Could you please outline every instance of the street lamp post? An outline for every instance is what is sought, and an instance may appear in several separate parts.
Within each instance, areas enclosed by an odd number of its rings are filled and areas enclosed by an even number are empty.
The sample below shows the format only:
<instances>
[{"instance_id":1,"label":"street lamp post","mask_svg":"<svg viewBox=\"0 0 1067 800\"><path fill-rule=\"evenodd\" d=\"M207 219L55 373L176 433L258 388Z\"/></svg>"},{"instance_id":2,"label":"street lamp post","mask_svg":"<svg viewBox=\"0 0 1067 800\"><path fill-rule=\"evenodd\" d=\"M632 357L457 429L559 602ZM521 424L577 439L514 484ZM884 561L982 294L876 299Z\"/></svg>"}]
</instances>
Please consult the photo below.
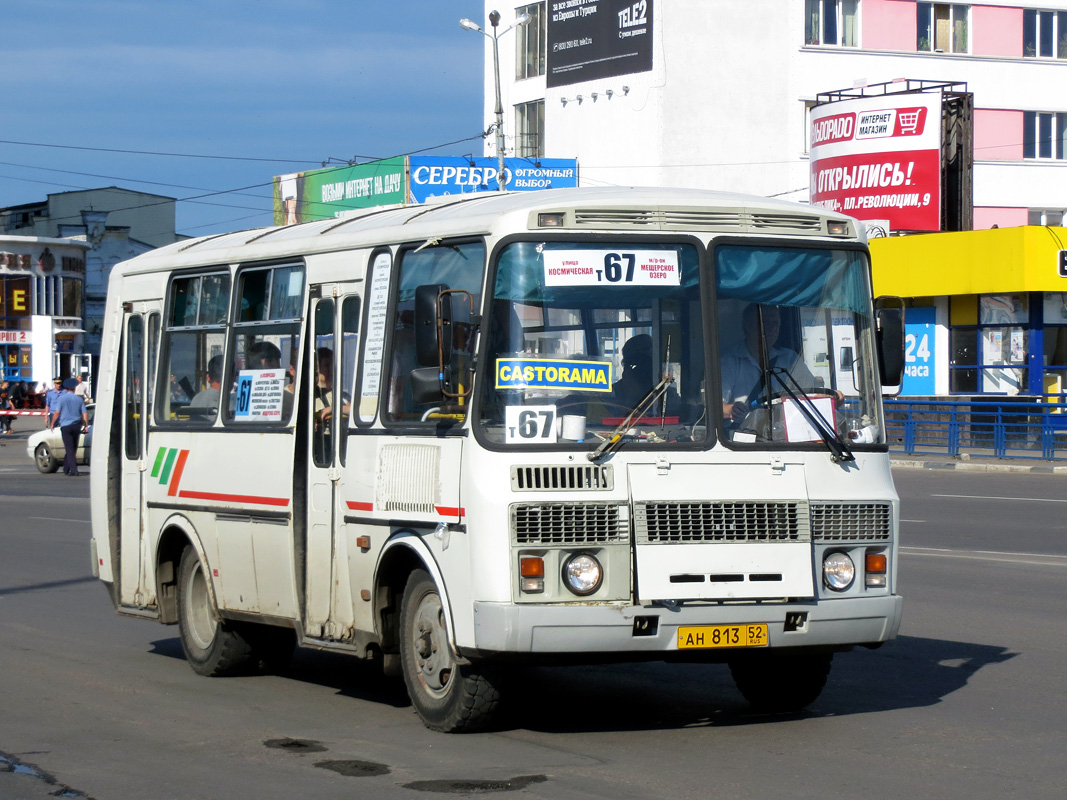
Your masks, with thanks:
<instances>
[{"instance_id":1,"label":"street lamp post","mask_svg":"<svg viewBox=\"0 0 1067 800\"><path fill-rule=\"evenodd\" d=\"M480 32L492 41L495 87L495 136L498 164L497 186L501 192L506 191L503 119L498 42L499 37L513 28L526 23L532 18L526 13L519 15L513 24L501 31L499 30L500 12L493 10L488 17L493 31L491 35L472 20L465 18L460 20L460 26L465 29Z\"/></svg>"}]
</instances>

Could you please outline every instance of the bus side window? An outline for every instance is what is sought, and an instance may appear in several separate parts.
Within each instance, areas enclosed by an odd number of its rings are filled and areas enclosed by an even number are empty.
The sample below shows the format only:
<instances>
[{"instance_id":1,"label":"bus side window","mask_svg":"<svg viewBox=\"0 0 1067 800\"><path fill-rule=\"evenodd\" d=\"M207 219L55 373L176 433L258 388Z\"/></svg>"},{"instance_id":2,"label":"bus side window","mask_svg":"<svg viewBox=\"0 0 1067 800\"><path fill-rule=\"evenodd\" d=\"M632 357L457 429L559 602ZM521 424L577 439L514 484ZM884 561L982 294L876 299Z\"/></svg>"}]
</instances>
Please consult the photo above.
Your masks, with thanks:
<instances>
[{"instance_id":1,"label":"bus side window","mask_svg":"<svg viewBox=\"0 0 1067 800\"><path fill-rule=\"evenodd\" d=\"M224 362L226 335L226 311L229 303L230 277L228 272L216 271L208 274L179 276L173 279L170 286L161 352L160 375L164 385L158 396L160 404L154 418L157 424L212 425L216 421L220 404L220 367ZM155 359L155 327L150 319L149 359Z\"/></svg>"},{"instance_id":2,"label":"bus side window","mask_svg":"<svg viewBox=\"0 0 1067 800\"><path fill-rule=\"evenodd\" d=\"M475 310L480 309L481 285L485 262L485 249L483 241L459 243L402 251L394 313L387 393L387 405L384 416L386 422L420 422L426 413L442 403L416 403L411 395L410 372L417 367L414 333L414 303L416 287L426 284L441 284L453 290L469 292ZM452 325L454 334L452 366L455 379L465 389L469 389L466 369L470 364L470 303L454 295Z\"/></svg>"}]
</instances>

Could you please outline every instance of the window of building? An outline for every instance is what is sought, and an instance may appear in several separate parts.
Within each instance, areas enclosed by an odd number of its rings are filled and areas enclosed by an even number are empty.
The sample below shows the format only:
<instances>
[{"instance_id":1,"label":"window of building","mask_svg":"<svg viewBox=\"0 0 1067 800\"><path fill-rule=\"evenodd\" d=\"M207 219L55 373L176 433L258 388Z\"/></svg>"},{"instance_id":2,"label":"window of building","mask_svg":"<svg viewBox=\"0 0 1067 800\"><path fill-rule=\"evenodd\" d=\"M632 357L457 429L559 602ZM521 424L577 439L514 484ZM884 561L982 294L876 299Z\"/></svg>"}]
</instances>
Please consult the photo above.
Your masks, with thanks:
<instances>
[{"instance_id":1,"label":"window of building","mask_svg":"<svg viewBox=\"0 0 1067 800\"><path fill-rule=\"evenodd\" d=\"M1028 224L1030 225L1067 227L1067 208L1032 208L1028 210Z\"/></svg>"},{"instance_id":2,"label":"window of building","mask_svg":"<svg viewBox=\"0 0 1067 800\"><path fill-rule=\"evenodd\" d=\"M1014 395L1026 392L1028 387L1029 325L1029 296L1024 293L1013 294L990 295L968 296L952 297L950 313L953 323L950 333L950 348L952 355L950 370L950 393L981 393Z\"/></svg>"},{"instance_id":3,"label":"window of building","mask_svg":"<svg viewBox=\"0 0 1067 800\"><path fill-rule=\"evenodd\" d=\"M1053 159L1062 160L1067 159L1067 112L1024 112L1023 151L1023 159Z\"/></svg>"},{"instance_id":4,"label":"window of building","mask_svg":"<svg viewBox=\"0 0 1067 800\"><path fill-rule=\"evenodd\" d=\"M918 2L917 7L917 50L926 52L967 53L969 48L968 35L968 19L970 6L966 5Z\"/></svg>"},{"instance_id":5,"label":"window of building","mask_svg":"<svg viewBox=\"0 0 1067 800\"><path fill-rule=\"evenodd\" d=\"M1023 11L1023 56L1030 58L1050 58L1067 59L1067 11L1043 11L1027 9Z\"/></svg>"},{"instance_id":6,"label":"window of building","mask_svg":"<svg viewBox=\"0 0 1067 800\"><path fill-rule=\"evenodd\" d=\"M518 26L515 30L516 42L516 79L520 80L544 75L546 71L546 57L547 19L544 2L536 2L515 9L516 17L529 13L531 19L526 24Z\"/></svg>"},{"instance_id":7,"label":"window of building","mask_svg":"<svg viewBox=\"0 0 1067 800\"><path fill-rule=\"evenodd\" d=\"M544 99L515 106L516 132L516 140L515 151L517 156L521 158L539 158L544 157Z\"/></svg>"},{"instance_id":8,"label":"window of building","mask_svg":"<svg viewBox=\"0 0 1067 800\"><path fill-rule=\"evenodd\" d=\"M805 43L809 45L834 45L846 47L859 47L858 10L860 0L806 0L805 29Z\"/></svg>"}]
</instances>

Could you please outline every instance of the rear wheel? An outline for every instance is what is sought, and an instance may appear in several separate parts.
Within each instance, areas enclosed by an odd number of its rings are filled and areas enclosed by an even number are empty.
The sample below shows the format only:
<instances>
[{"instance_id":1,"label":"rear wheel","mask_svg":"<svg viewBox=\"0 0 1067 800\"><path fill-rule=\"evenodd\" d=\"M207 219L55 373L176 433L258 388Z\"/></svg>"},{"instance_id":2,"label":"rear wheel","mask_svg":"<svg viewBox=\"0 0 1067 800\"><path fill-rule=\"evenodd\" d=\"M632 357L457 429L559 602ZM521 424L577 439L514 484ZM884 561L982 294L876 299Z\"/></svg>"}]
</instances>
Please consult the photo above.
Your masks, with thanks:
<instances>
[{"instance_id":1,"label":"rear wheel","mask_svg":"<svg viewBox=\"0 0 1067 800\"><path fill-rule=\"evenodd\" d=\"M408 580L401 608L401 657L403 677L412 703L425 725L431 729L446 732L468 732L482 729L490 722L499 702L499 691L485 665L460 663L449 644L443 607L437 587L429 574L422 570L415 570Z\"/></svg>"},{"instance_id":2,"label":"rear wheel","mask_svg":"<svg viewBox=\"0 0 1067 800\"><path fill-rule=\"evenodd\" d=\"M738 689L749 703L757 710L769 712L789 712L803 709L817 699L825 685L831 666L833 653L797 653L766 651L758 653L748 653L731 660L729 664L732 676Z\"/></svg>"},{"instance_id":3,"label":"rear wheel","mask_svg":"<svg viewBox=\"0 0 1067 800\"><path fill-rule=\"evenodd\" d=\"M195 672L205 676L220 676L236 674L245 670L250 666L253 656L253 649L248 639L222 622L215 609L208 587L209 577L193 546L187 546L182 554L179 573L178 613L181 644L186 657Z\"/></svg>"},{"instance_id":4,"label":"rear wheel","mask_svg":"<svg viewBox=\"0 0 1067 800\"><path fill-rule=\"evenodd\" d=\"M54 473L58 467L58 462L53 455L49 446L45 443L41 443L35 449L34 454L36 466L40 473L47 474Z\"/></svg>"}]
</instances>

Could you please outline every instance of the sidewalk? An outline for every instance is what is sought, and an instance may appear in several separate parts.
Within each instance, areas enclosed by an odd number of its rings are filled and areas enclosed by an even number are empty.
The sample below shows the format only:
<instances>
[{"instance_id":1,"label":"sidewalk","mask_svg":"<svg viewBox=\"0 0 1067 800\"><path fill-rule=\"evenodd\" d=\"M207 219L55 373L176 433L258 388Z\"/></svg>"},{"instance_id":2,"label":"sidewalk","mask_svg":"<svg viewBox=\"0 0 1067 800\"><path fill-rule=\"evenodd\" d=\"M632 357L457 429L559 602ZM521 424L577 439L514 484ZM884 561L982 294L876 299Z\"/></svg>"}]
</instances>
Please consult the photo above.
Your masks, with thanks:
<instances>
[{"instance_id":1,"label":"sidewalk","mask_svg":"<svg viewBox=\"0 0 1067 800\"><path fill-rule=\"evenodd\" d=\"M890 451L891 468L898 469L954 470L977 472L1060 474L1067 474L1067 462L1036 459L999 459L990 457L970 456L965 454L958 458L942 455L911 455Z\"/></svg>"}]
</instances>

